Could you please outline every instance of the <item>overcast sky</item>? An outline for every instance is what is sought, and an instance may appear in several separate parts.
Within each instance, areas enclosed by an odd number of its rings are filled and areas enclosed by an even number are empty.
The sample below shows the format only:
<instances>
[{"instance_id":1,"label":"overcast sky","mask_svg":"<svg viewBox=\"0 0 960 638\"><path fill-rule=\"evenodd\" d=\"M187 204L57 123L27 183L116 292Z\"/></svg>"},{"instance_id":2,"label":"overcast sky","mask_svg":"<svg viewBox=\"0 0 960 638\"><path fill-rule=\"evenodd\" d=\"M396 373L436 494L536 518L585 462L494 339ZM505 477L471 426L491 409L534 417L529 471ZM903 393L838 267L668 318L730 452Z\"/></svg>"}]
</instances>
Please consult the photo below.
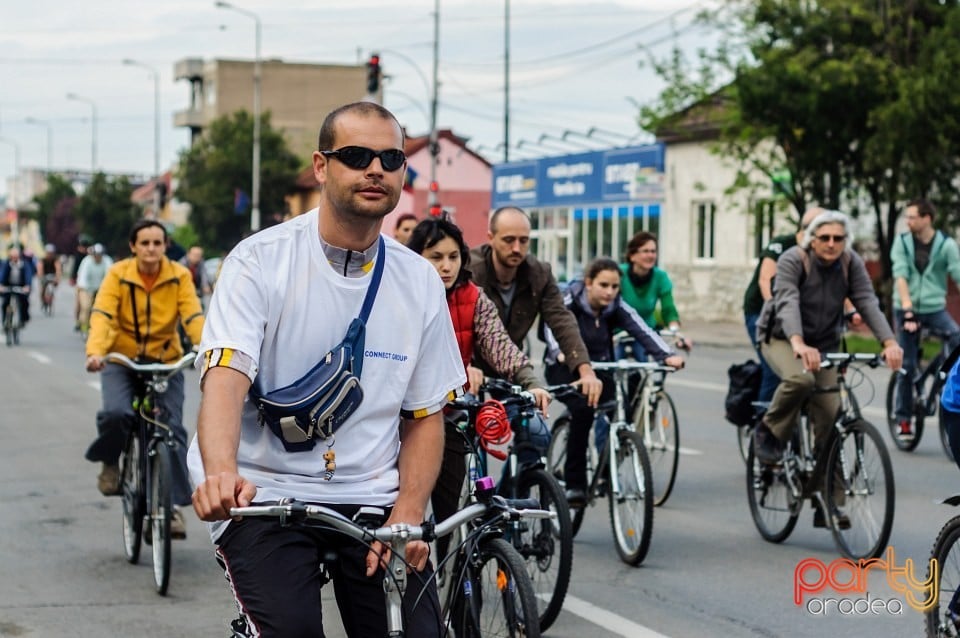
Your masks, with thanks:
<instances>
[{"instance_id":1,"label":"overcast sky","mask_svg":"<svg viewBox=\"0 0 960 638\"><path fill-rule=\"evenodd\" d=\"M172 113L188 106L188 83L173 80L173 64L184 57L253 59L255 21L234 11L215 8L213 0L29 0L25 2L3 1L0 11L0 137L19 145L21 167L47 166L47 130L51 132L53 169L91 167L91 105L65 97L70 92L93 101L98 113L97 169L151 174L154 161L154 85L149 70L121 64L128 57L159 71L161 164L166 170L188 143L188 132L172 125ZM707 36L691 22L706 1L684 0L511 0L511 141L538 141L543 134L559 136L567 129L584 133L593 126L636 136L634 102L652 101L662 84L640 64L642 44L663 58L675 43L691 51ZM261 57L315 63L357 63L379 50L386 75L385 102L413 135L428 132L429 91L420 75L431 77L434 0L236 0L235 5L258 14L262 24ZM440 0L439 128L451 128L494 161L503 155L492 150L503 138L504 2L500 0ZM14 146L0 142L0 194L14 171ZM554 146L573 150L573 145L553 142ZM45 124L27 123L29 117Z\"/></svg>"}]
</instances>

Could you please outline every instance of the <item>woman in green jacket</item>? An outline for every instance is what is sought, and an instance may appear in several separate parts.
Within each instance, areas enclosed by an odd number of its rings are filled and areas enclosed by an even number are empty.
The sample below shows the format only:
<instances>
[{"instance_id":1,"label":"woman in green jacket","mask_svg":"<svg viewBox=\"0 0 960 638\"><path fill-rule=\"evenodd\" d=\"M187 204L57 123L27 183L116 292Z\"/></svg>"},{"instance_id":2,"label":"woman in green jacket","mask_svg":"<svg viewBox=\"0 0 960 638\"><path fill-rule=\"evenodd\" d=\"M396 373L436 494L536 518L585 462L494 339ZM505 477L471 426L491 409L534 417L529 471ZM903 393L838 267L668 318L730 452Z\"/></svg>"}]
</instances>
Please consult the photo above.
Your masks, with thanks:
<instances>
[{"instance_id":1,"label":"woman in green jacket","mask_svg":"<svg viewBox=\"0 0 960 638\"><path fill-rule=\"evenodd\" d=\"M672 331L678 331L680 327L679 315L673 299L671 280L665 271L657 267L658 245L656 236L651 232L641 231L634 235L628 243L625 258L627 263L621 265L621 294L624 301L635 310L651 328L658 328L655 313L659 302L661 325ZM677 347L689 350L693 343L678 334ZM645 360L645 353L634 350L634 357L638 360Z\"/></svg>"}]
</instances>

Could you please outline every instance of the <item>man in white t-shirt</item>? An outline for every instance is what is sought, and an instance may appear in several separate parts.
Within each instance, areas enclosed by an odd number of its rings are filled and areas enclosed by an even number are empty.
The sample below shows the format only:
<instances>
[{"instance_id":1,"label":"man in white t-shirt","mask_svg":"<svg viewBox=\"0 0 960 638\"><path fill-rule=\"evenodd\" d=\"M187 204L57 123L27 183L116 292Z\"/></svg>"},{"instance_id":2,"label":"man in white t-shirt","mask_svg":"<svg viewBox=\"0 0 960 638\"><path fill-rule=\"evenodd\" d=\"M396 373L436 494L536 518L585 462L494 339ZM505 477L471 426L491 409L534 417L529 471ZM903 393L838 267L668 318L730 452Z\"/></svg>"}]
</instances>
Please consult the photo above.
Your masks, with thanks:
<instances>
[{"instance_id":1,"label":"man in white t-shirt","mask_svg":"<svg viewBox=\"0 0 960 638\"><path fill-rule=\"evenodd\" d=\"M372 550L316 530L281 526L277 520L249 518L231 522L229 508L288 497L332 506L349 517L362 506L383 507L385 523L420 524L441 463L443 444L442 406L466 381L446 304L443 284L429 263L386 236L382 256L378 243L383 217L397 205L404 175L403 132L392 114L375 103L363 102L340 107L325 118L313 157L314 175L323 188L318 209L244 239L226 258L210 305L201 347L203 395L196 436L189 453L191 476L198 486L192 499L199 518L212 522L211 533L241 615L233 624L234 635L280 636L322 635L318 555L335 546L341 562L332 570L341 618L349 636L386 635L386 618L377 543ZM255 378L262 393L287 386L301 377L344 338L349 323L358 316L376 261L383 259L384 271L367 324L361 380L363 401L331 439L321 441L310 451L288 452L274 431L259 424L253 402L245 399ZM430 577L422 600L420 579L409 579L404 605L407 635L434 636L439 632L437 595ZM409 542L406 559L427 577L431 574L426 543ZM328 474L323 454L335 452L335 472Z\"/></svg>"}]
</instances>

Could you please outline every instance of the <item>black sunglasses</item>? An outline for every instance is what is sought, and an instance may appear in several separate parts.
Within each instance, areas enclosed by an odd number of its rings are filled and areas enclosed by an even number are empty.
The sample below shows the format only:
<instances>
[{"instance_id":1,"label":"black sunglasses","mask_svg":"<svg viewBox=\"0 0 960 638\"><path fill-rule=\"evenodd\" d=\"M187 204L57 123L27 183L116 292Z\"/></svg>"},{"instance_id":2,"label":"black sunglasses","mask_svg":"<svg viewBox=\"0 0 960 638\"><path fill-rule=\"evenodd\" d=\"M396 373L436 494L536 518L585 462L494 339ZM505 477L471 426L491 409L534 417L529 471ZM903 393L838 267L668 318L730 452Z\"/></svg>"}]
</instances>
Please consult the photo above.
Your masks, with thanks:
<instances>
[{"instance_id":1,"label":"black sunglasses","mask_svg":"<svg viewBox=\"0 0 960 638\"><path fill-rule=\"evenodd\" d=\"M389 149L378 151L358 146L347 146L336 150L328 151L320 151L324 156L335 157L348 167L354 169L366 169L372 162L374 158L379 158L383 169L389 172L395 171L402 167L406 159L404 152L399 149Z\"/></svg>"},{"instance_id":2,"label":"black sunglasses","mask_svg":"<svg viewBox=\"0 0 960 638\"><path fill-rule=\"evenodd\" d=\"M841 243L845 241L847 235L836 235L825 234L821 235L815 235L815 238L819 241L823 243L829 243L831 240L835 243Z\"/></svg>"}]
</instances>

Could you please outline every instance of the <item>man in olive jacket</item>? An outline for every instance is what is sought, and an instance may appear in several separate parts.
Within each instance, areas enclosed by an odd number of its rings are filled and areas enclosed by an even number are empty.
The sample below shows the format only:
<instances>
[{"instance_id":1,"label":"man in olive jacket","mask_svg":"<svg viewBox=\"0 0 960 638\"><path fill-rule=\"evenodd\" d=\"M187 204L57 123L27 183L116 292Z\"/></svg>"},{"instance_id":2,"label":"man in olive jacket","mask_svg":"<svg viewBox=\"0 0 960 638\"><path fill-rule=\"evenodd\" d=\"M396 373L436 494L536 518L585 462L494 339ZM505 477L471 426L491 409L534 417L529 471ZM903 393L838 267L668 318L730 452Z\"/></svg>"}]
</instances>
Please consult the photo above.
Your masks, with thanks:
<instances>
[{"instance_id":1,"label":"man in olive jacket","mask_svg":"<svg viewBox=\"0 0 960 638\"><path fill-rule=\"evenodd\" d=\"M563 358L558 360L566 364L572 372L578 374L580 387L591 406L595 406L602 390L602 384L593 371L586 348L581 337L576 319L564 304L562 295L548 265L528 254L531 226L528 215L519 208L506 207L495 210L490 219L488 234L489 243L471 250L470 268L474 280L494 303L511 338L519 347L539 314L550 328L560 345ZM493 370L485 361L476 361L487 374Z\"/></svg>"}]
</instances>

